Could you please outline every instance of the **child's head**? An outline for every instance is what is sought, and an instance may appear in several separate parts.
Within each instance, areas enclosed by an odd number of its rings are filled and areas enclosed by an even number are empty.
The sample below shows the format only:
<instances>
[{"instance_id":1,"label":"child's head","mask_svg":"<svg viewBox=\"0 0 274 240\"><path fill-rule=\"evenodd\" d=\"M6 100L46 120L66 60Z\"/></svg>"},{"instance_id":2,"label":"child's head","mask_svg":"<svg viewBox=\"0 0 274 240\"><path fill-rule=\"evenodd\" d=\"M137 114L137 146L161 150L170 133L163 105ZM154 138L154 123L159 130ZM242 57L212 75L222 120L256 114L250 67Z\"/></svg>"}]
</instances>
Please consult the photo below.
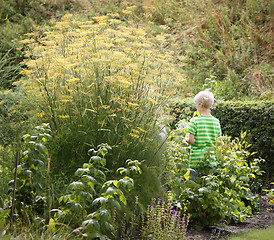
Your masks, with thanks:
<instances>
[{"instance_id":1,"label":"child's head","mask_svg":"<svg viewBox=\"0 0 274 240\"><path fill-rule=\"evenodd\" d=\"M212 106L214 102L214 96L211 92L207 91L202 91L198 93L194 98L194 102L196 105L202 103L204 107L205 108L207 109L212 107Z\"/></svg>"}]
</instances>

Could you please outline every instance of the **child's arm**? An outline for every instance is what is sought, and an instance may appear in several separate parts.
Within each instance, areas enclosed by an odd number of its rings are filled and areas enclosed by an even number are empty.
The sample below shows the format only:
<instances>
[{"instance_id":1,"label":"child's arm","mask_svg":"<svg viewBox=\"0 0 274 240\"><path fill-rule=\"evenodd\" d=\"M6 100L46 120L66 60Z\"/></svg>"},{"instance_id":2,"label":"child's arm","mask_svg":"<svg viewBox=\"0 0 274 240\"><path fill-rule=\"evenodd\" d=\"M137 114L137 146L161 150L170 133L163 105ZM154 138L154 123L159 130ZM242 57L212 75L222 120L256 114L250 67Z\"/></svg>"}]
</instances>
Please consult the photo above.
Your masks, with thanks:
<instances>
[{"instance_id":1,"label":"child's arm","mask_svg":"<svg viewBox=\"0 0 274 240\"><path fill-rule=\"evenodd\" d=\"M186 134L185 139L186 142L190 144L193 144L194 142L194 135L193 135L189 133L190 134Z\"/></svg>"}]
</instances>

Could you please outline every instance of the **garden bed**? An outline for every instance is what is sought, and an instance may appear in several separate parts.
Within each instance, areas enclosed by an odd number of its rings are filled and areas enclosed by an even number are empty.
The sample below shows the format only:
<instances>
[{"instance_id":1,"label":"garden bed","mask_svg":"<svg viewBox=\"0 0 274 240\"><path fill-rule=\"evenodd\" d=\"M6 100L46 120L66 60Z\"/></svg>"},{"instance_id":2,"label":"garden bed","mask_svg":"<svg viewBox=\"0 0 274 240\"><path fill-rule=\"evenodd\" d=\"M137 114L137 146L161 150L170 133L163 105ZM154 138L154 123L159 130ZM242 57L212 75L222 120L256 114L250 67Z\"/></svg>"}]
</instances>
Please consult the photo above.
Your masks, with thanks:
<instances>
[{"instance_id":1,"label":"garden bed","mask_svg":"<svg viewBox=\"0 0 274 240\"><path fill-rule=\"evenodd\" d=\"M269 227L274 224L274 210L273 208L264 197L260 197L260 201L259 202L260 206L260 210L256 213L247 219L247 221L243 223L229 224L222 228L210 227L201 231L191 230L190 229L187 233L186 239L189 240L200 240L219 239L222 237L228 237L229 235L237 233L250 231L252 229L265 229Z\"/></svg>"}]
</instances>

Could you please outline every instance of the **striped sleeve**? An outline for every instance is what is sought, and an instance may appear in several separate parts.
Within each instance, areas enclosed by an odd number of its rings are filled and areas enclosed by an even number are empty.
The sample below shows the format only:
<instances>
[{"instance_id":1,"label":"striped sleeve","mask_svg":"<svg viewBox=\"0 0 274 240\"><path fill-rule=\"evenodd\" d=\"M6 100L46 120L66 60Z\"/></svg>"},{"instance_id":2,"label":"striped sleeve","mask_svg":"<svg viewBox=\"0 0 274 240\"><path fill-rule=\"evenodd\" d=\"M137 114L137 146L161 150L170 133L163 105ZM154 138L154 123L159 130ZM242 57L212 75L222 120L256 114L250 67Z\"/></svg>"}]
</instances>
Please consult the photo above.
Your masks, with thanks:
<instances>
[{"instance_id":1,"label":"striped sleeve","mask_svg":"<svg viewBox=\"0 0 274 240\"><path fill-rule=\"evenodd\" d=\"M187 130L188 132L189 133L195 136L196 136L197 130L197 126L195 120L197 118L192 118L190 121L189 125Z\"/></svg>"}]
</instances>

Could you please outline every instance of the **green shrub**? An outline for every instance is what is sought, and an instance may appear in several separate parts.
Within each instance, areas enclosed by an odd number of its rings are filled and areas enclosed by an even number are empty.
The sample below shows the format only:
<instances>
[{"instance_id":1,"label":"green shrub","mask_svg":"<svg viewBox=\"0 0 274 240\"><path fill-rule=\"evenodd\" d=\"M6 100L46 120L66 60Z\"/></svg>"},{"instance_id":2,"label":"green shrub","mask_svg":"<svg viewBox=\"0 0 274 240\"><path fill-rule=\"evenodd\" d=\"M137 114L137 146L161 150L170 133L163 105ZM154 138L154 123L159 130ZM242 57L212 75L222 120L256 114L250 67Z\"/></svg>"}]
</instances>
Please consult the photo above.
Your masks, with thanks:
<instances>
[{"instance_id":1,"label":"green shrub","mask_svg":"<svg viewBox=\"0 0 274 240\"><path fill-rule=\"evenodd\" d=\"M127 193L134 188L134 180L129 176L133 173L137 174L141 174L140 164L138 161L126 160L126 167L120 167L116 170L119 176L117 180L110 180L108 174L109 171L106 167L106 156L111 149L111 147L106 144L101 144L98 148L89 150L91 156L88 163L83 164L83 167L76 170L75 174L78 178L68 186L69 190L69 194L60 197L59 201L61 205L59 209L54 209L55 215L55 221L65 223L80 233L90 238L108 239L106 236L115 237L116 231L115 226L121 226L122 223L118 222L118 216L124 214L124 207L127 203Z\"/></svg>"},{"instance_id":2,"label":"green shrub","mask_svg":"<svg viewBox=\"0 0 274 240\"><path fill-rule=\"evenodd\" d=\"M15 193L15 198L13 199L12 206L14 216L12 214L12 218L16 215L20 219L16 219L23 222L29 221L32 222L37 216L43 217L46 212L46 206L45 208L46 199L45 188L44 188L46 181L46 166L48 163L48 151L45 145L49 138L51 138L49 126L47 124L43 124L40 126L36 126L34 135L26 134L21 138L24 144L22 147L25 150L22 152L18 152L18 164L15 169L16 173L16 179L14 179L9 182L10 190Z\"/></svg>"},{"instance_id":3,"label":"green shrub","mask_svg":"<svg viewBox=\"0 0 274 240\"><path fill-rule=\"evenodd\" d=\"M172 191L173 204L190 215L190 221L193 226L198 229L202 229L206 226L217 224L222 221L233 222L244 222L248 216L258 209L258 196L253 194L250 189L256 176L261 174L259 168L257 159L246 161L251 154L245 150L248 145L244 139L244 133L241 139L234 139L233 141L228 137L222 137L216 146L214 146L205 153L203 162L198 170L198 176L195 182L189 179L189 172L193 169L188 169L187 164L189 153L186 147L186 142L180 137L185 134L185 127L181 129L170 135L170 146L167 152L167 160L166 164L167 174L164 178L166 182L166 187ZM215 153L217 165L213 170L210 161L213 150ZM181 149L176 148L181 144Z\"/></svg>"},{"instance_id":4,"label":"green shrub","mask_svg":"<svg viewBox=\"0 0 274 240\"><path fill-rule=\"evenodd\" d=\"M255 157L267 160L261 166L266 173L265 178L266 182L269 182L273 176L274 169L273 158L273 136L273 101L246 101L242 102L238 101L234 102L226 101L219 101L212 107L212 114L220 120L223 134L228 135L234 138L236 137L240 137L241 132L247 132L246 141L252 145L248 148L250 152L256 152ZM174 105L174 113L179 118L190 118L196 110L194 104L185 101ZM172 124L174 125L176 121Z\"/></svg>"}]
</instances>

